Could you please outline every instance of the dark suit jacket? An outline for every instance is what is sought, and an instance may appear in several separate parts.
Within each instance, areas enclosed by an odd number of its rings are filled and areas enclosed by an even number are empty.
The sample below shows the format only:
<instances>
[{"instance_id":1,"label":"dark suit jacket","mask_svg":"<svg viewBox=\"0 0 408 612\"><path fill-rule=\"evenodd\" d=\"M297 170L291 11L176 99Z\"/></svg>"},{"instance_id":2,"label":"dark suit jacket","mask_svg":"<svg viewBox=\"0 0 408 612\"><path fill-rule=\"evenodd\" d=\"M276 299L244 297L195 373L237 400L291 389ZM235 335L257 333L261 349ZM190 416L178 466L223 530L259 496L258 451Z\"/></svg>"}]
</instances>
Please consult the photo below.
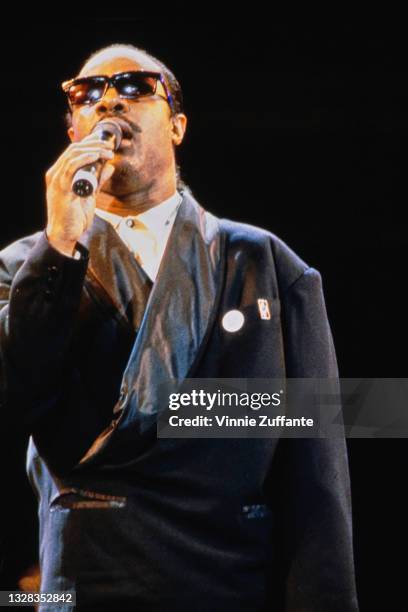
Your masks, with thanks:
<instances>
[{"instance_id":1,"label":"dark suit jacket","mask_svg":"<svg viewBox=\"0 0 408 612\"><path fill-rule=\"evenodd\" d=\"M52 249L43 231L14 242L0 253L2 403L32 432L28 453L28 474L39 499L42 590L75 588L81 604L134 604L136 610L197 610L348 612L357 610L354 577L349 479L345 439L157 439L156 418L163 409L158 394L159 385L171 379L200 378L234 378L337 377L337 365L318 271L309 267L277 237L266 230L213 216L199 205L186 189L153 287L112 227L98 216L81 241L81 260L69 258ZM233 308L245 314L245 325L235 333L226 332L221 323L223 315ZM257 298L269 300L271 319L260 319Z\"/></svg>"}]
</instances>

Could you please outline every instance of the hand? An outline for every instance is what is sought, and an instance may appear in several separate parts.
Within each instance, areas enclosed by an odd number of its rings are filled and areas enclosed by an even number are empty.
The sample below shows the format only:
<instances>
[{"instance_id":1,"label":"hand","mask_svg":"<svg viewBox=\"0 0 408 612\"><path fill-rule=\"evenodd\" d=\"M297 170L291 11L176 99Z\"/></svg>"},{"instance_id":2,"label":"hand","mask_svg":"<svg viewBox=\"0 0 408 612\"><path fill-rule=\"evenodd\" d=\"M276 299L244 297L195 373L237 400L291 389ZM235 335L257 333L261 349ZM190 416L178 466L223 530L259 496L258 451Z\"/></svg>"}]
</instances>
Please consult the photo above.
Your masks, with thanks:
<instances>
[{"instance_id":1,"label":"hand","mask_svg":"<svg viewBox=\"0 0 408 612\"><path fill-rule=\"evenodd\" d=\"M65 255L72 256L76 243L83 233L89 228L93 221L95 206L95 192L87 198L81 198L72 192L72 183L74 175L79 168L97 161L111 160L114 155L113 150L114 142L101 140L98 134L92 133L81 141L73 143L68 147L46 174L47 223L46 234L51 245ZM107 162L103 167L99 182L99 187L112 176L115 167Z\"/></svg>"}]
</instances>

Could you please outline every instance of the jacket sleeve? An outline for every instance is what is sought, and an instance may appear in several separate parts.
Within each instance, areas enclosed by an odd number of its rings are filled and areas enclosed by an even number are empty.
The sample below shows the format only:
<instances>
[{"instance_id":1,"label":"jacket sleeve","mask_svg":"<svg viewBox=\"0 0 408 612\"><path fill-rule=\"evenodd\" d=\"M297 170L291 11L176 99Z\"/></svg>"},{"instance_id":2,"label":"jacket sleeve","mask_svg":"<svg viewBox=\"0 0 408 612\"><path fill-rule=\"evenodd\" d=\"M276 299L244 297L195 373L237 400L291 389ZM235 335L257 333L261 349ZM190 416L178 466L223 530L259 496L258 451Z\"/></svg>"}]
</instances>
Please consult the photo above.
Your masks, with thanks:
<instances>
[{"instance_id":1,"label":"jacket sleeve","mask_svg":"<svg viewBox=\"0 0 408 612\"><path fill-rule=\"evenodd\" d=\"M12 422L17 422L31 430L42 419L55 409L63 388L62 379L66 372L66 361L88 262L88 250L77 242L81 257L77 259L65 256L51 246L44 231L28 251L18 241L0 253L0 365L1 403ZM21 265L15 263L23 258Z\"/></svg>"},{"instance_id":2,"label":"jacket sleeve","mask_svg":"<svg viewBox=\"0 0 408 612\"><path fill-rule=\"evenodd\" d=\"M285 586L283 609L287 612L354 612L358 610L353 555L351 496L346 443L344 437L332 439L317 438L279 439L271 476L277 513L278 534L281 550L279 571L282 572L281 581ZM335 352L324 300L320 273L309 267L286 291L282 298L283 324L287 378L338 378L338 373Z\"/></svg>"}]
</instances>

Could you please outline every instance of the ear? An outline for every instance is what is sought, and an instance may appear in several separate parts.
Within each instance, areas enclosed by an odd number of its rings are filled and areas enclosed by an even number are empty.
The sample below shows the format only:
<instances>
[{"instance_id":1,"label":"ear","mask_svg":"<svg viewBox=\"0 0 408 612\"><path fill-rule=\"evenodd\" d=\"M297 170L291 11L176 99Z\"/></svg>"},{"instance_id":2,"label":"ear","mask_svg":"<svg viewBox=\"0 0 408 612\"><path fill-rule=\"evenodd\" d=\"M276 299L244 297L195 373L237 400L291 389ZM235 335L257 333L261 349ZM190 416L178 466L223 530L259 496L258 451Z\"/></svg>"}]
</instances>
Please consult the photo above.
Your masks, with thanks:
<instances>
[{"instance_id":1,"label":"ear","mask_svg":"<svg viewBox=\"0 0 408 612\"><path fill-rule=\"evenodd\" d=\"M174 145L179 145L183 140L187 125L187 117L182 113L178 113L177 115L173 116L172 121L172 140Z\"/></svg>"},{"instance_id":2,"label":"ear","mask_svg":"<svg viewBox=\"0 0 408 612\"><path fill-rule=\"evenodd\" d=\"M71 142L74 142L74 130L72 126L70 126L67 131L68 136Z\"/></svg>"}]
</instances>

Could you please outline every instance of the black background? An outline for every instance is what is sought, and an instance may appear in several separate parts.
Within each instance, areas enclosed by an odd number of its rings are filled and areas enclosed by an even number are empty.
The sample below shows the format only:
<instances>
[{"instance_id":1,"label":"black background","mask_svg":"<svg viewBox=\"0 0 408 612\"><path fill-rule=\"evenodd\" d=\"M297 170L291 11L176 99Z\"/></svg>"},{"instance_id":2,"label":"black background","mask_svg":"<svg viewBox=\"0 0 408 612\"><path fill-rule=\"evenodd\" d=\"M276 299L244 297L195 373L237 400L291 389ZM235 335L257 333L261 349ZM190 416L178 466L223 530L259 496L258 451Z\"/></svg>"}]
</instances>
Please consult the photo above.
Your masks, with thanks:
<instances>
[{"instance_id":1,"label":"black background","mask_svg":"<svg viewBox=\"0 0 408 612\"><path fill-rule=\"evenodd\" d=\"M375 22L282 23L260 15L256 19L233 22L146 19L37 22L2 27L1 140L3 145L0 247L45 226L44 173L67 145L63 117L66 102L58 87L61 81L75 75L88 54L107 44L124 41L146 49L164 61L175 73L183 88L188 125L187 134L179 153L182 175L201 204L216 215L263 226L279 235L308 263L321 272L342 377L406 377L406 287L405 220L408 114L407 47L403 25ZM405 581L407 577L407 506L404 494L407 483L407 440L349 440L353 498L357 577L362 610L406 611ZM3 469L2 478L3 536L5 540L4 584L10 589L17 573L34 559L36 541L35 502L24 476L25 437L14 431L2 431Z\"/></svg>"}]
</instances>

